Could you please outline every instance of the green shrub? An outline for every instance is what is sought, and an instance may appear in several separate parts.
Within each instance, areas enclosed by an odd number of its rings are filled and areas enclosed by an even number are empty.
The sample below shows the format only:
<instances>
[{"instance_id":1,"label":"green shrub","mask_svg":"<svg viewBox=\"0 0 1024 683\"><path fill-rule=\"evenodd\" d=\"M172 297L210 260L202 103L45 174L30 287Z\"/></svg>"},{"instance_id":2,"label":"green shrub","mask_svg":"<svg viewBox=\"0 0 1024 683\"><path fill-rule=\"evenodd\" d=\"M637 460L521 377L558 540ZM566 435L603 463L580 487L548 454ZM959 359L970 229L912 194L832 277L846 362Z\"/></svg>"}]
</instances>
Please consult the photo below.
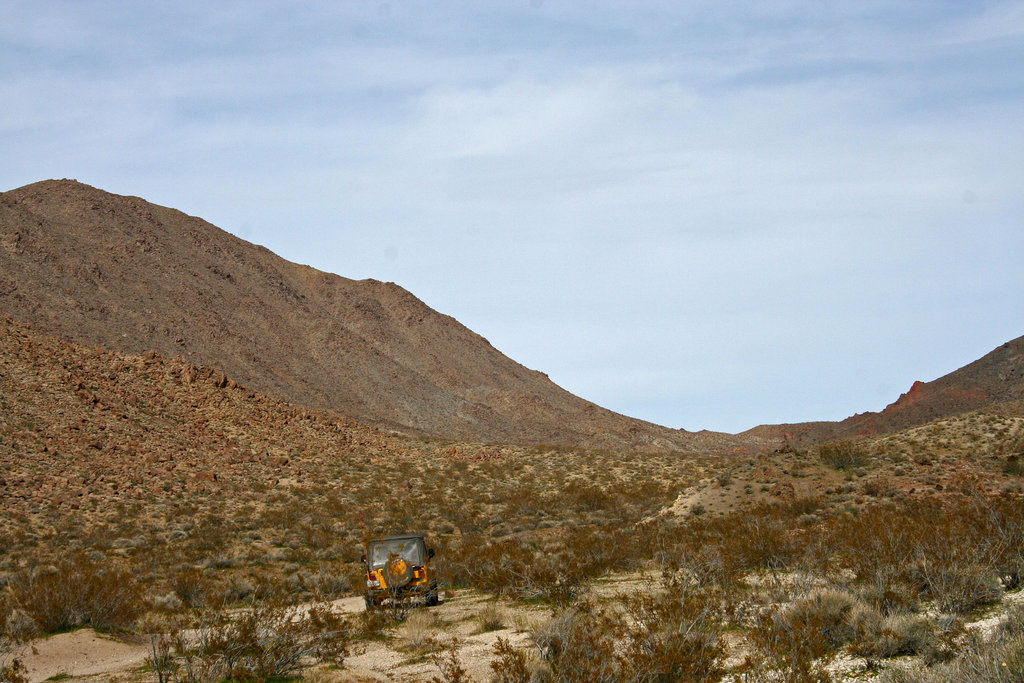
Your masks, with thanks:
<instances>
[{"instance_id":1,"label":"green shrub","mask_svg":"<svg viewBox=\"0 0 1024 683\"><path fill-rule=\"evenodd\" d=\"M911 615L894 615L886 618L871 631L864 633L852 649L852 653L869 658L888 658L906 655L918 655L936 651L939 647L939 639L935 627L923 617Z\"/></svg>"},{"instance_id":2,"label":"green shrub","mask_svg":"<svg viewBox=\"0 0 1024 683\"><path fill-rule=\"evenodd\" d=\"M824 464L839 470L848 470L864 466L868 458L867 450L862 443L850 440L822 443L818 448L819 457Z\"/></svg>"}]
</instances>

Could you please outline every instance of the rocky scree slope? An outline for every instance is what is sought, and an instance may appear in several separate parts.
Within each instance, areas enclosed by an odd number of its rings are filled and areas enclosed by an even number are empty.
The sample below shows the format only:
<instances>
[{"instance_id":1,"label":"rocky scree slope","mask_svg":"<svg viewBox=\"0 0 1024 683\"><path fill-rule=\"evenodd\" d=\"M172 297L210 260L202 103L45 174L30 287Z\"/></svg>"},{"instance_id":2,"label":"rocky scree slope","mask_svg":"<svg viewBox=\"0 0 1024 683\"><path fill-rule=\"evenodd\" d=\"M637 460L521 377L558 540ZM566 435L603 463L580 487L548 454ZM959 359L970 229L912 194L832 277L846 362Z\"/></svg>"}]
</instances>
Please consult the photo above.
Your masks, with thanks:
<instances>
[{"instance_id":1,"label":"rocky scree slope","mask_svg":"<svg viewBox=\"0 0 1024 683\"><path fill-rule=\"evenodd\" d=\"M405 451L404 440L330 412L297 407L247 389L214 368L194 365L181 358L167 359L153 352L133 356L79 346L41 333L6 316L0 316L0 509L4 510L0 531L25 528L31 519L116 509L120 505L149 505L156 501L223 493L244 500L260 488L275 487L281 482L307 485L323 483L325 462L341 458L395 457Z\"/></svg>"},{"instance_id":2,"label":"rocky scree slope","mask_svg":"<svg viewBox=\"0 0 1024 683\"><path fill-rule=\"evenodd\" d=\"M194 364L214 367L245 385L303 405L338 411L359 421L409 434L510 443L549 443L597 448L706 451L742 445L735 437L670 429L617 414L570 394L539 373L516 363L454 319L434 311L398 285L371 280L355 281L286 261L266 249L233 236L201 219L133 197L111 194L71 180L51 180L0 193L0 312L73 342L137 355L152 349L167 357L181 356ZM756 436L741 441L760 445Z\"/></svg>"}]
</instances>

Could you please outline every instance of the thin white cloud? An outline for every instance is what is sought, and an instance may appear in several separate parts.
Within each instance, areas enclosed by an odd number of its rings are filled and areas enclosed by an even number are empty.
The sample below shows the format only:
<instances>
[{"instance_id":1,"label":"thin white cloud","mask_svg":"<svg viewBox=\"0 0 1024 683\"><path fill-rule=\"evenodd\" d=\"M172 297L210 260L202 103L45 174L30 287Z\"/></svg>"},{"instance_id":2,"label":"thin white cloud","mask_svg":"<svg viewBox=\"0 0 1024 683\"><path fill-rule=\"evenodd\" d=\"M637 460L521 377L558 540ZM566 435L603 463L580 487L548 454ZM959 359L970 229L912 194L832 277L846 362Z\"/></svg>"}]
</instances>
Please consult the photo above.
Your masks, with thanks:
<instances>
[{"instance_id":1,"label":"thin white cloud","mask_svg":"<svg viewBox=\"0 0 1024 683\"><path fill-rule=\"evenodd\" d=\"M244 6L98 2L48 5L16 2L0 6L0 60L17 67L0 72L0 139L7 153L0 180L6 188L51 176L67 176L181 208L297 260L348 276L394 280L486 336L499 348L599 404L674 426L739 430L759 422L840 417L886 404L915 379L930 379L1023 332L1014 294L1024 283L1017 261L1024 252L1024 169L1024 92L1015 66L1024 56L1021 10L1016 3L894 5L890 3L636 3L490 3L248 3Z\"/></svg>"}]
</instances>

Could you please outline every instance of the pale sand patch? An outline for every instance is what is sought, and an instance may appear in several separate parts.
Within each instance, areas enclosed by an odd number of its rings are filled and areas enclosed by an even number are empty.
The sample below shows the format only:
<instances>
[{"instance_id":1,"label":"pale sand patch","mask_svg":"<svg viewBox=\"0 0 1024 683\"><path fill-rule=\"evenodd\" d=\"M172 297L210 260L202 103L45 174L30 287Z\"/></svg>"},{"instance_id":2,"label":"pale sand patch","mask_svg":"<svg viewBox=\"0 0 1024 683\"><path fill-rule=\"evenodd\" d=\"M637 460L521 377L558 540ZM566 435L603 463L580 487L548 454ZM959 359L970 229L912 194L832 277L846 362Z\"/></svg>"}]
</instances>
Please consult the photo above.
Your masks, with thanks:
<instances>
[{"instance_id":1,"label":"pale sand patch","mask_svg":"<svg viewBox=\"0 0 1024 683\"><path fill-rule=\"evenodd\" d=\"M80 629L75 631L33 641L30 648L20 660L26 666L29 683L36 683L61 674L65 674L76 677L129 671L144 666L149 650L149 641L141 637L119 638L96 633L93 629Z\"/></svg>"}]
</instances>

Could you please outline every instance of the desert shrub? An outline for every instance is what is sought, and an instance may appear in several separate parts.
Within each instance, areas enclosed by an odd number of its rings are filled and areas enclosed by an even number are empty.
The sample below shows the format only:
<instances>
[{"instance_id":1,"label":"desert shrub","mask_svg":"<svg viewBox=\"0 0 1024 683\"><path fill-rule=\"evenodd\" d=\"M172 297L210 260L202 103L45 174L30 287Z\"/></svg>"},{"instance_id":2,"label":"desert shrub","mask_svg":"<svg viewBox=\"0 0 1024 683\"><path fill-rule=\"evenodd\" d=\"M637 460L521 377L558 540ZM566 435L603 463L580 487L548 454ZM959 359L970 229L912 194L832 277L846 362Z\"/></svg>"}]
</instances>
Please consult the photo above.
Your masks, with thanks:
<instances>
[{"instance_id":1,"label":"desert shrub","mask_svg":"<svg viewBox=\"0 0 1024 683\"><path fill-rule=\"evenodd\" d=\"M587 600L575 606L564 608L532 635L541 655L550 668L553 681L571 683L589 681L610 683L622 680L623 657L616 649L617 638L622 635L622 622L617 615L610 615Z\"/></svg>"},{"instance_id":2,"label":"desert shrub","mask_svg":"<svg viewBox=\"0 0 1024 683\"><path fill-rule=\"evenodd\" d=\"M142 602L141 588L132 571L118 564L103 565L82 554L74 554L59 560L55 565L41 566L19 572L12 579L9 588L13 604L36 623L43 632L55 632L85 625L100 629L128 629L140 613Z\"/></svg>"},{"instance_id":3,"label":"desert shrub","mask_svg":"<svg viewBox=\"0 0 1024 683\"><path fill-rule=\"evenodd\" d=\"M925 597L934 600L941 611L962 614L982 606L997 602L1002 596L1002 587L998 579L996 551L984 533L979 533L990 521L978 497L969 497L957 500L953 507L924 509L926 525L914 541L914 561L908 565L908 577Z\"/></svg>"},{"instance_id":4,"label":"desert shrub","mask_svg":"<svg viewBox=\"0 0 1024 683\"><path fill-rule=\"evenodd\" d=\"M258 597L258 586L251 581L248 577L237 574L232 574L223 581L219 582L217 600L222 602L231 603L236 603Z\"/></svg>"},{"instance_id":5,"label":"desert shrub","mask_svg":"<svg viewBox=\"0 0 1024 683\"><path fill-rule=\"evenodd\" d=\"M387 637L388 631L396 626L400 621L393 618L391 613L386 610L376 609L369 609L358 614L353 625L353 634L356 639L362 641L381 640Z\"/></svg>"},{"instance_id":6,"label":"desert shrub","mask_svg":"<svg viewBox=\"0 0 1024 683\"><path fill-rule=\"evenodd\" d=\"M213 586L211 581L206 577L202 569L190 566L183 566L175 575L172 580L171 587L174 594L184 606L191 608L200 606L206 597L212 593Z\"/></svg>"},{"instance_id":7,"label":"desert shrub","mask_svg":"<svg viewBox=\"0 0 1024 683\"><path fill-rule=\"evenodd\" d=\"M890 579L888 583L884 583L885 577L875 577L876 580L860 587L858 593L861 600L878 610L884 615L899 614L914 612L918 610L917 593L912 587L895 579Z\"/></svg>"},{"instance_id":8,"label":"desert shrub","mask_svg":"<svg viewBox=\"0 0 1024 683\"><path fill-rule=\"evenodd\" d=\"M1003 473L1015 476L1020 476L1024 475L1024 465L1019 454L1013 454L1007 458L1003 465Z\"/></svg>"},{"instance_id":9,"label":"desert shrub","mask_svg":"<svg viewBox=\"0 0 1024 683\"><path fill-rule=\"evenodd\" d=\"M837 590L818 590L784 607L777 606L763 611L758 615L749 634L752 650L744 666L750 680L779 680L795 683L807 683L832 680L827 667L840 648L858 638L861 629L869 629L876 620L853 596Z\"/></svg>"},{"instance_id":10,"label":"desert shrub","mask_svg":"<svg viewBox=\"0 0 1024 683\"><path fill-rule=\"evenodd\" d=\"M465 539L461 547L449 549L448 568L450 575L463 576L468 583L481 590L495 595L526 599L541 599L556 603L569 603L577 594L584 579L598 575L603 569L587 563L586 559L566 550L564 546L546 552L515 539L510 539L489 543L476 539Z\"/></svg>"},{"instance_id":11,"label":"desert shrub","mask_svg":"<svg viewBox=\"0 0 1024 683\"><path fill-rule=\"evenodd\" d=\"M990 556L996 573L1007 590L1013 590L1024 586L1024 516L1020 499L1010 496L991 498L979 496L975 498L976 518L986 532L979 541L985 544L986 555Z\"/></svg>"},{"instance_id":12,"label":"desert shrub","mask_svg":"<svg viewBox=\"0 0 1024 683\"><path fill-rule=\"evenodd\" d=\"M499 630L505 628L506 616L503 610L493 603L486 606L477 612L474 617L478 624L481 633Z\"/></svg>"},{"instance_id":13,"label":"desert shrub","mask_svg":"<svg viewBox=\"0 0 1024 683\"><path fill-rule=\"evenodd\" d=\"M868 458L867 448L860 442L850 440L822 443L818 448L818 455L822 462L831 467L840 470L847 470L864 466Z\"/></svg>"},{"instance_id":14,"label":"desert shrub","mask_svg":"<svg viewBox=\"0 0 1024 683\"><path fill-rule=\"evenodd\" d=\"M977 530L994 528L985 508L967 497L948 502L925 500L868 508L853 519L835 519L828 528L842 566L852 571L856 583L865 587L862 593L865 599L886 613L909 611L919 597L935 601L939 609L946 612L963 613L998 600L1001 594L998 578L1000 558L1005 558L1006 571L1011 572L1013 551L1003 545L993 544L991 535Z\"/></svg>"},{"instance_id":15,"label":"desert shrub","mask_svg":"<svg viewBox=\"0 0 1024 683\"><path fill-rule=\"evenodd\" d=\"M1003 594L1003 589L997 577L990 567L971 562L957 563L955 559L942 557L942 562L921 561L912 567L912 574L918 581L923 593L934 600L937 606L942 612L963 614L980 607L998 602Z\"/></svg>"},{"instance_id":16,"label":"desert shrub","mask_svg":"<svg viewBox=\"0 0 1024 683\"><path fill-rule=\"evenodd\" d=\"M441 653L436 653L431 656L431 660L438 669L440 673L439 677L436 676L431 679L431 683L467 683L471 680L466 670L462 664L458 656L457 647L454 645Z\"/></svg>"},{"instance_id":17,"label":"desert shrub","mask_svg":"<svg viewBox=\"0 0 1024 683\"><path fill-rule=\"evenodd\" d=\"M531 660L523 650L513 647L509 641L503 638L498 637L493 647L493 651L496 657L490 664L494 673L492 680L496 683L530 683L540 677L537 664Z\"/></svg>"},{"instance_id":18,"label":"desert shrub","mask_svg":"<svg viewBox=\"0 0 1024 683\"><path fill-rule=\"evenodd\" d=\"M289 606L275 600L259 603L233 614L223 609L212 609L203 614L193 630L176 629L161 636L159 643L154 642L150 663L162 679L173 671L174 677L188 681L225 680L262 680L294 674L310 661L328 662L340 665L346 655L351 633L348 623L325 602L304 607Z\"/></svg>"},{"instance_id":19,"label":"desert shrub","mask_svg":"<svg viewBox=\"0 0 1024 683\"><path fill-rule=\"evenodd\" d=\"M652 593L647 592L621 597L617 605L600 605L588 599L557 612L551 620L531 634L540 654L547 664L552 681L718 681L724 674L725 645L720 637L724 612L721 591L694 583L688 576L666 573L662 589ZM527 661L524 655L506 651L501 655L510 667L524 675ZM530 680L510 678L505 680Z\"/></svg>"},{"instance_id":20,"label":"desert shrub","mask_svg":"<svg viewBox=\"0 0 1024 683\"><path fill-rule=\"evenodd\" d=\"M666 576L665 591L653 594L636 594L625 600L625 618L624 648L626 656L622 666L623 680L650 681L716 681L722 678L725 649L721 636L724 608L721 592L692 582L688 576Z\"/></svg>"},{"instance_id":21,"label":"desert shrub","mask_svg":"<svg viewBox=\"0 0 1024 683\"><path fill-rule=\"evenodd\" d=\"M857 603L854 597L843 591L822 589L795 600L777 616L779 627L797 632L803 631L812 626L823 641L823 646L831 650L835 650L853 640L856 635L856 629L851 619L851 615Z\"/></svg>"},{"instance_id":22,"label":"desert shrub","mask_svg":"<svg viewBox=\"0 0 1024 683\"><path fill-rule=\"evenodd\" d=\"M1024 605L1017 604L1010 607L1005 616L998 625L995 631L996 637L1009 638L1024 635Z\"/></svg>"},{"instance_id":23,"label":"desert shrub","mask_svg":"<svg viewBox=\"0 0 1024 683\"><path fill-rule=\"evenodd\" d=\"M11 607L0 594L0 681L7 683L26 683L28 674L19 658L25 650L30 639L36 635L35 623L23 613Z\"/></svg>"},{"instance_id":24,"label":"desert shrub","mask_svg":"<svg viewBox=\"0 0 1024 683\"><path fill-rule=\"evenodd\" d=\"M814 625L803 621L791 621L784 618L780 610L776 609L759 614L749 634L751 651L744 663L743 668L746 679L753 681L768 681L777 680L789 683L814 683L832 681L826 666L834 655L826 640L820 637Z\"/></svg>"},{"instance_id":25,"label":"desert shrub","mask_svg":"<svg viewBox=\"0 0 1024 683\"><path fill-rule=\"evenodd\" d=\"M1010 634L998 629L987 639L974 634L957 642L955 649L946 649L944 663L933 663L926 667L919 664L893 669L884 673L880 679L884 683L1008 683L1024 680L1024 635L1017 633Z\"/></svg>"},{"instance_id":26,"label":"desert shrub","mask_svg":"<svg viewBox=\"0 0 1024 683\"><path fill-rule=\"evenodd\" d=\"M960 634L959 628L941 629L936 624L921 616L913 615L890 615L872 629L862 633L858 640L851 648L852 653L869 659L884 658L913 655L922 657L927 663L935 663L948 658L954 646L953 640Z\"/></svg>"},{"instance_id":27,"label":"desert shrub","mask_svg":"<svg viewBox=\"0 0 1024 683\"><path fill-rule=\"evenodd\" d=\"M590 483L582 483L576 480L572 480L562 488L558 496L561 500L563 505L582 513L592 513L608 509L613 506L616 501L604 488Z\"/></svg>"},{"instance_id":28,"label":"desert shrub","mask_svg":"<svg viewBox=\"0 0 1024 683\"><path fill-rule=\"evenodd\" d=\"M433 634L438 626L434 614L426 610L417 610L409 615L400 627L403 649L411 651L422 651L431 649Z\"/></svg>"},{"instance_id":29,"label":"desert shrub","mask_svg":"<svg viewBox=\"0 0 1024 683\"><path fill-rule=\"evenodd\" d=\"M310 575L308 588L316 595L339 597L351 590L354 584L347 571L333 568L327 565L321 565ZM359 578L362 582L361 573Z\"/></svg>"},{"instance_id":30,"label":"desert shrub","mask_svg":"<svg viewBox=\"0 0 1024 683\"><path fill-rule=\"evenodd\" d=\"M742 570L780 570L792 565L800 553L801 548L797 537L791 532L793 520L787 519L780 510L771 506L763 505L754 508L741 515L733 515L730 519L720 522L725 542L722 552L740 560Z\"/></svg>"}]
</instances>

